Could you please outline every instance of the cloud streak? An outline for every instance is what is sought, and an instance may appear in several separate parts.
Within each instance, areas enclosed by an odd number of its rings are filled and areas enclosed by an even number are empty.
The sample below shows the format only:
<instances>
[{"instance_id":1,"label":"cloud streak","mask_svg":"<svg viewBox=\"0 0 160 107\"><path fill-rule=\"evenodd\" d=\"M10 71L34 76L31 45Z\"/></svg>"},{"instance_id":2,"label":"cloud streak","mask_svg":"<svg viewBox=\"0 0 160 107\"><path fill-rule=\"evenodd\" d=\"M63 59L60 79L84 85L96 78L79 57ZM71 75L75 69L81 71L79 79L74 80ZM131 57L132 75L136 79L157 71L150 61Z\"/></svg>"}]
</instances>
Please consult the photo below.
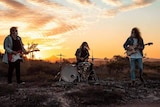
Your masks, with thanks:
<instances>
[{"instance_id":1,"label":"cloud streak","mask_svg":"<svg viewBox=\"0 0 160 107\"><path fill-rule=\"evenodd\" d=\"M122 12L129 11L135 9L144 7L152 4L155 0L129 0L132 2L129 4L125 4L123 0L99 0L96 2L91 1L93 0L63 0L59 1L57 0L57 2L52 0L20 0L22 1L16 0L1 0L0 3L1 7L0 8L0 16L1 25L3 25L0 29L1 30L7 29L8 31L11 26L18 26L24 33L22 34L25 34L25 32L32 32L32 38L31 35L25 35L25 39L36 38L39 42L43 41L43 42L43 46L44 48L48 41L54 41L50 37L59 36L61 36L67 33L75 31L79 29L83 28L90 23L94 23L96 19L100 19L102 14L107 18L110 16L114 16L119 13ZM97 4L99 2L104 3L107 7L101 7ZM43 37L49 37L47 41L45 42ZM56 44L59 45L66 40L64 38L60 43ZM57 40L53 42L58 42L59 39L60 42L60 38ZM1 37L5 34L0 33ZM49 49L51 48L47 48L45 49ZM5 32L8 33L9 31ZM36 32L38 33L33 33ZM41 35L40 37L38 36Z\"/></svg>"},{"instance_id":2,"label":"cloud streak","mask_svg":"<svg viewBox=\"0 0 160 107\"><path fill-rule=\"evenodd\" d=\"M102 0L103 2L109 5L115 6L119 6L122 5L122 1L120 0Z\"/></svg>"},{"instance_id":3,"label":"cloud streak","mask_svg":"<svg viewBox=\"0 0 160 107\"><path fill-rule=\"evenodd\" d=\"M106 10L105 14L108 16L114 16L120 12L128 11L136 9L145 7L152 4L155 0L132 0L132 3L130 4L124 4L118 7L108 10ZM115 0L113 1L118 1L116 0Z\"/></svg>"}]
</instances>

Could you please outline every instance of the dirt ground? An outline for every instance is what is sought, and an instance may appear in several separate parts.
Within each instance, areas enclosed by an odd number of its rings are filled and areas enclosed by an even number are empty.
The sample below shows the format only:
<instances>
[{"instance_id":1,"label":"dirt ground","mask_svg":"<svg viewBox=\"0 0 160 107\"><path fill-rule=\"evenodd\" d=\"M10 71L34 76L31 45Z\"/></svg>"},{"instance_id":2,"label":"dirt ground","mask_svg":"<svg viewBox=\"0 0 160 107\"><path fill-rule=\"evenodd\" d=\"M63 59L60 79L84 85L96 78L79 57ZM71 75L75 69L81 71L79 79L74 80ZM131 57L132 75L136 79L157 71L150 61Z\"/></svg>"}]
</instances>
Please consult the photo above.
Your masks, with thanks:
<instances>
[{"instance_id":1,"label":"dirt ground","mask_svg":"<svg viewBox=\"0 0 160 107\"><path fill-rule=\"evenodd\" d=\"M32 82L28 82L27 81L25 85L19 85L15 83L14 82L11 86L3 82L0 83L0 101L1 107L33 107L31 106L38 107L159 107L160 101L160 81L158 80L147 80L145 86L143 85L138 81L135 82L137 83L135 87L131 87L129 81L125 80L119 80L107 79L109 80L104 80L84 82L72 82L72 83L61 81L41 82L43 83Z\"/></svg>"}]
</instances>

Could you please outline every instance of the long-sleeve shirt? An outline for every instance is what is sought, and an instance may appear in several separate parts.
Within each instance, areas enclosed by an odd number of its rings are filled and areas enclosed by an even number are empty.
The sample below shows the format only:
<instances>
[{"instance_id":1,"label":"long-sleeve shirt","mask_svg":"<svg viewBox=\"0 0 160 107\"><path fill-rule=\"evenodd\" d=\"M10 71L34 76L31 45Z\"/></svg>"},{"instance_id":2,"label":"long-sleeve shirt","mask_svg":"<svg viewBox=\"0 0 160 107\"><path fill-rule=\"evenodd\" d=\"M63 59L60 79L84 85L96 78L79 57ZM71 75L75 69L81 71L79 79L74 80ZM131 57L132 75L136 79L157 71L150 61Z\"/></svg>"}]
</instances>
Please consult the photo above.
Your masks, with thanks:
<instances>
[{"instance_id":1,"label":"long-sleeve shirt","mask_svg":"<svg viewBox=\"0 0 160 107\"><path fill-rule=\"evenodd\" d=\"M13 41L11 36L9 35L5 38L4 43L5 54L3 56L2 62L7 63L8 63L8 54L10 54L14 51L13 48ZM26 52L25 48L24 47L22 42L21 37L17 36L17 40L19 40L21 46L21 50L22 52Z\"/></svg>"}]
</instances>

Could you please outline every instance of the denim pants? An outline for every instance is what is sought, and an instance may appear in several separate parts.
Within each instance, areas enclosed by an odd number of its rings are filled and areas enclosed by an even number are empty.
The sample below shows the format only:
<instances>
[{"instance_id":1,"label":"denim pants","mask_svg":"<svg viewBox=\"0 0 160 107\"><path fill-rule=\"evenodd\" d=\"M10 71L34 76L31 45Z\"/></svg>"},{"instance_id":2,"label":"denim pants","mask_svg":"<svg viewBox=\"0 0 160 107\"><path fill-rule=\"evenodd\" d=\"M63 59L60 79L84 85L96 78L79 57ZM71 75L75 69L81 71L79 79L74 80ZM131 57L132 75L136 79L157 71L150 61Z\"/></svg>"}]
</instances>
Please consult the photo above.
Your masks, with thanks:
<instances>
[{"instance_id":1,"label":"denim pants","mask_svg":"<svg viewBox=\"0 0 160 107\"><path fill-rule=\"evenodd\" d=\"M136 80L136 76L135 72L136 66L135 67L137 61L139 72L140 80L143 81L142 75L143 71L143 65L142 58L130 58L130 66L131 70L130 68L131 75L131 79L132 81Z\"/></svg>"}]
</instances>

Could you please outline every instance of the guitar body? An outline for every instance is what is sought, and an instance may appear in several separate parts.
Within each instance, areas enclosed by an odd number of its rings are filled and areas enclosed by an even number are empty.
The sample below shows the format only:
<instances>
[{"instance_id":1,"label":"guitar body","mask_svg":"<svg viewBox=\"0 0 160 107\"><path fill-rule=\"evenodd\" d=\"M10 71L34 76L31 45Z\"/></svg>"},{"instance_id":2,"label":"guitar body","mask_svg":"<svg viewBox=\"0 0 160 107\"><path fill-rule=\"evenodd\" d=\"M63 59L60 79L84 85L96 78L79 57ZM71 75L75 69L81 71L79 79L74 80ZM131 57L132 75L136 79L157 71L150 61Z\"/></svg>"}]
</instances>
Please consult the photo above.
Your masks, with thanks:
<instances>
[{"instance_id":1,"label":"guitar body","mask_svg":"<svg viewBox=\"0 0 160 107\"><path fill-rule=\"evenodd\" d=\"M23 58L22 59L22 54L20 53L16 53L18 54L8 54L8 60L11 62L16 62L18 60L22 60Z\"/></svg>"},{"instance_id":2,"label":"guitar body","mask_svg":"<svg viewBox=\"0 0 160 107\"><path fill-rule=\"evenodd\" d=\"M138 46L132 45L134 46L129 46L129 48L126 52L127 56L129 56L137 52L136 47Z\"/></svg>"},{"instance_id":3,"label":"guitar body","mask_svg":"<svg viewBox=\"0 0 160 107\"><path fill-rule=\"evenodd\" d=\"M128 55L126 56L131 56L131 55L136 53L137 51L136 47L138 46L134 45L133 46L129 46L129 48L125 53ZM148 45L149 46L154 44L151 42L144 44L144 46Z\"/></svg>"},{"instance_id":4,"label":"guitar body","mask_svg":"<svg viewBox=\"0 0 160 107\"><path fill-rule=\"evenodd\" d=\"M21 52L23 51L16 51L19 53L15 54L8 54L8 60L11 62L16 62L18 60L23 60L23 57L24 53ZM31 51L27 51L25 54L27 54L31 52L38 51L40 50L33 50Z\"/></svg>"},{"instance_id":5,"label":"guitar body","mask_svg":"<svg viewBox=\"0 0 160 107\"><path fill-rule=\"evenodd\" d=\"M127 56L131 56L131 55L136 53L138 51L134 50L130 50L132 51L126 51Z\"/></svg>"},{"instance_id":6,"label":"guitar body","mask_svg":"<svg viewBox=\"0 0 160 107\"><path fill-rule=\"evenodd\" d=\"M23 59L21 54L19 53L15 55L13 53L12 57L11 62L16 62L18 60L22 60Z\"/></svg>"}]
</instances>

